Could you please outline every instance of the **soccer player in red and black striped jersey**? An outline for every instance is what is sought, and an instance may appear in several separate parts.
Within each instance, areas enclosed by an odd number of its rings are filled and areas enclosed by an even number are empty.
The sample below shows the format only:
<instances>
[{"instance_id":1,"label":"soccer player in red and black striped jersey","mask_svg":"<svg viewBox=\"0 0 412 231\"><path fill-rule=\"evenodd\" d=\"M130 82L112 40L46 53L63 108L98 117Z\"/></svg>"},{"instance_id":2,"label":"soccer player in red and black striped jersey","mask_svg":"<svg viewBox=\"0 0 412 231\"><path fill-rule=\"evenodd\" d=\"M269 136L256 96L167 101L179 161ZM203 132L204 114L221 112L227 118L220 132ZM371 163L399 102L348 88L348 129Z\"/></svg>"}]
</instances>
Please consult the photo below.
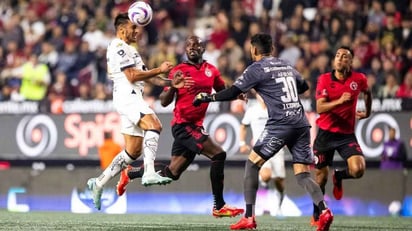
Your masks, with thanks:
<instances>
[{"instance_id":1,"label":"soccer player in red and black striped jersey","mask_svg":"<svg viewBox=\"0 0 412 231\"><path fill-rule=\"evenodd\" d=\"M205 50L205 44L196 36L190 36L186 41L186 53L188 60L174 67L169 74L170 79L178 72L182 72L185 77L189 77L194 81L194 85L184 90L172 87L166 87L160 96L162 106L167 106L175 100L175 106L171 123L174 140L171 153L172 155L169 165L161 168L161 175L166 176L174 180L178 180L180 176L192 162L197 154L202 154L211 160L210 177L214 199L214 206L212 212L214 217L232 217L242 214L245 210L232 207L226 204L223 197L224 181L224 166L226 158L226 152L210 138L208 133L203 129L203 123L208 105L207 103L197 107L193 106L192 103L198 93L203 92L212 93L213 89L218 92L225 89L225 84L218 69L211 64L203 60L202 56ZM117 186L117 191L119 195L123 194L126 186L130 179L141 177L139 170L129 168L122 172L121 177Z\"/></svg>"},{"instance_id":2,"label":"soccer player in red and black striped jersey","mask_svg":"<svg viewBox=\"0 0 412 231\"><path fill-rule=\"evenodd\" d=\"M354 132L355 124L356 119L363 119L369 117L371 113L372 96L367 84L367 79L364 74L353 71L351 67L354 54L349 47L340 47L337 51L334 58L334 70L319 76L316 89L316 109L319 116L316 122L319 128L314 144L315 164L316 180L325 194L325 187L328 177L329 168L333 163L333 157L336 150L347 163L347 168L340 170L335 169L333 175L333 191L334 197L338 200L342 199L343 193L342 180L360 178L364 174L365 168L365 159ZM356 106L357 106L358 96L363 93L366 111L357 111ZM312 221L312 225L316 225L316 221L319 215L318 207L314 205L314 215Z\"/></svg>"}]
</instances>

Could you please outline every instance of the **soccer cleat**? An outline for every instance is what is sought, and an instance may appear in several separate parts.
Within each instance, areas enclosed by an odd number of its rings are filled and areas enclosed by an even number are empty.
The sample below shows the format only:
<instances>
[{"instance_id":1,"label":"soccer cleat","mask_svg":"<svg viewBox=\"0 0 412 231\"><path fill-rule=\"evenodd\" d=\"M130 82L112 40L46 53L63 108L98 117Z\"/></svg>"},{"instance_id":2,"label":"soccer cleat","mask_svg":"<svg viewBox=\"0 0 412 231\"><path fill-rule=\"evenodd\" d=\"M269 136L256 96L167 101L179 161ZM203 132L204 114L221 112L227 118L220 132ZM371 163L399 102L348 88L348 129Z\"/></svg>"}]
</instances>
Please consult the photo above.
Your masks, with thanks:
<instances>
[{"instance_id":1,"label":"soccer cleat","mask_svg":"<svg viewBox=\"0 0 412 231\"><path fill-rule=\"evenodd\" d=\"M334 170L333 175L333 194L336 200L341 200L341 199L343 195L343 191L342 180L338 180L336 177L336 174L337 170Z\"/></svg>"},{"instance_id":2,"label":"soccer cleat","mask_svg":"<svg viewBox=\"0 0 412 231\"><path fill-rule=\"evenodd\" d=\"M233 230L249 230L256 229L257 225L254 216L250 217L242 217L237 223L230 225L230 229Z\"/></svg>"},{"instance_id":3,"label":"soccer cleat","mask_svg":"<svg viewBox=\"0 0 412 231\"><path fill-rule=\"evenodd\" d=\"M116 191L119 196L122 196L126 190L126 188L127 184L131 181L128 175L128 171L133 168L129 165L126 168L121 171L120 178L118 182L116 187Z\"/></svg>"},{"instance_id":4,"label":"soccer cleat","mask_svg":"<svg viewBox=\"0 0 412 231\"><path fill-rule=\"evenodd\" d=\"M239 215L243 213L244 211L244 209L240 209L240 208L233 207L226 205L225 205L220 209L218 210L214 208L213 211L213 216L217 218L226 217L234 217Z\"/></svg>"},{"instance_id":5,"label":"soccer cleat","mask_svg":"<svg viewBox=\"0 0 412 231\"><path fill-rule=\"evenodd\" d=\"M328 231L330 226L333 221L333 215L329 208L324 210L323 210L319 217L319 218L318 224L317 231Z\"/></svg>"},{"instance_id":6,"label":"soccer cleat","mask_svg":"<svg viewBox=\"0 0 412 231\"><path fill-rule=\"evenodd\" d=\"M93 196L93 202L95 206L96 209L100 210L101 208L101 198L103 189L102 188L98 188L96 184L96 178L90 178L87 183L88 187L88 189L92 192Z\"/></svg>"},{"instance_id":7,"label":"soccer cleat","mask_svg":"<svg viewBox=\"0 0 412 231\"><path fill-rule=\"evenodd\" d=\"M154 172L150 173L144 173L142 177L142 185L146 186L157 185L164 185L168 184L172 182L172 179L168 177L164 177L158 174L158 172Z\"/></svg>"},{"instance_id":8,"label":"soccer cleat","mask_svg":"<svg viewBox=\"0 0 412 231\"><path fill-rule=\"evenodd\" d=\"M310 225L313 227L318 227L319 223L319 220L314 220L316 219L312 216L311 215Z\"/></svg>"}]
</instances>

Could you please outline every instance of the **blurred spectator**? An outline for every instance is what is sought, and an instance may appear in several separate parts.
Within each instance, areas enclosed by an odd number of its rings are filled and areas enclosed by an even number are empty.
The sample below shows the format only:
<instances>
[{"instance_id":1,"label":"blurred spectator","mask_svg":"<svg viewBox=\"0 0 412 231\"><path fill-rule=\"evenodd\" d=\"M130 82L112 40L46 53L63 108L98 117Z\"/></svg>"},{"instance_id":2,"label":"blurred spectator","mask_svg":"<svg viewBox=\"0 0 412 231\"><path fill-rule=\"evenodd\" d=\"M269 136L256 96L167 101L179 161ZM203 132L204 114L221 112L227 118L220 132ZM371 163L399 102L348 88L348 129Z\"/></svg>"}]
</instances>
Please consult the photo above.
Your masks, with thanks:
<instances>
[{"instance_id":1,"label":"blurred spectator","mask_svg":"<svg viewBox=\"0 0 412 231\"><path fill-rule=\"evenodd\" d=\"M76 23L70 23L67 29L67 33L64 37L64 43L65 45L69 43L70 43L77 47L78 46L80 45L81 39L81 35L82 31L81 31Z\"/></svg>"},{"instance_id":2,"label":"blurred spectator","mask_svg":"<svg viewBox=\"0 0 412 231\"><path fill-rule=\"evenodd\" d=\"M213 25L213 31L210 36L210 42L214 43L216 48L216 49L220 49L224 44L229 37L230 33L229 32L229 22L226 13L222 11L221 11L219 12L218 12L215 18L216 21Z\"/></svg>"},{"instance_id":3,"label":"blurred spectator","mask_svg":"<svg viewBox=\"0 0 412 231\"><path fill-rule=\"evenodd\" d=\"M237 45L236 41L232 38L228 38L224 44L222 48L222 52L226 55L228 56L229 65L229 69L232 70L234 70L237 64L243 57L243 52L241 47Z\"/></svg>"},{"instance_id":4,"label":"blurred spectator","mask_svg":"<svg viewBox=\"0 0 412 231\"><path fill-rule=\"evenodd\" d=\"M97 24L95 20L90 20L88 23L86 32L83 34L82 39L84 41L88 43L89 45L89 51L91 52L95 52L99 47L103 47L107 44L103 44L104 40L104 34L97 26Z\"/></svg>"},{"instance_id":5,"label":"blurred spectator","mask_svg":"<svg viewBox=\"0 0 412 231\"><path fill-rule=\"evenodd\" d=\"M389 98L395 98L396 96L396 92L398 91L399 87L398 80L397 82L397 77L395 72L390 72L386 74L385 80L385 84L382 86L380 88L377 96L382 99Z\"/></svg>"},{"instance_id":6,"label":"blurred spectator","mask_svg":"<svg viewBox=\"0 0 412 231\"><path fill-rule=\"evenodd\" d=\"M25 42L26 46L33 46L43 39L46 29L44 22L40 20L38 16L34 10L32 9L28 9L25 13L25 15L20 25L21 25L22 28L24 32Z\"/></svg>"},{"instance_id":7,"label":"blurred spectator","mask_svg":"<svg viewBox=\"0 0 412 231\"><path fill-rule=\"evenodd\" d=\"M70 90L67 84L66 78L66 74L63 72L56 72L55 82L50 85L48 89L47 97L51 108L50 107L51 112L57 114L62 113L62 105L63 101L67 99L67 98L70 94L69 93Z\"/></svg>"},{"instance_id":8,"label":"blurred spectator","mask_svg":"<svg viewBox=\"0 0 412 231\"><path fill-rule=\"evenodd\" d=\"M78 87L78 95L74 98L77 100L82 100L84 101L91 100L93 99L91 90L91 86L89 84L82 82L81 82Z\"/></svg>"},{"instance_id":9,"label":"blurred spectator","mask_svg":"<svg viewBox=\"0 0 412 231\"><path fill-rule=\"evenodd\" d=\"M59 54L58 63L57 61L56 71L64 72L67 76L67 80L70 84L71 81L77 77L78 70L76 70L75 66L77 62L79 54L78 54L76 45L75 44L71 42L67 42L64 47L64 51Z\"/></svg>"},{"instance_id":10,"label":"blurred spectator","mask_svg":"<svg viewBox=\"0 0 412 231\"><path fill-rule=\"evenodd\" d=\"M206 46L205 51L203 54L203 59L207 61L211 64L215 66L217 66L218 62L218 59L221 54L221 50L217 49L216 48L214 43L208 42L207 42ZM169 59L165 59L163 60L167 60Z\"/></svg>"},{"instance_id":11,"label":"blurred spectator","mask_svg":"<svg viewBox=\"0 0 412 231\"><path fill-rule=\"evenodd\" d=\"M102 145L98 147L98 152L100 159L100 165L101 169L105 169L109 166L113 159L122 149L122 148L119 144L114 141L112 136L112 132L105 132L104 135L104 141Z\"/></svg>"},{"instance_id":12,"label":"blurred spectator","mask_svg":"<svg viewBox=\"0 0 412 231\"><path fill-rule=\"evenodd\" d=\"M283 49L279 54L279 58L289 61L292 66L295 66L296 62L301 56L301 50L297 47L296 43L298 38L296 34L290 33L288 33L281 37L281 45L283 45Z\"/></svg>"},{"instance_id":13,"label":"blurred spectator","mask_svg":"<svg viewBox=\"0 0 412 231\"><path fill-rule=\"evenodd\" d=\"M412 70L408 71L410 72L407 72L402 83L401 83L397 92L396 93L396 97L401 98L408 98L412 99Z\"/></svg>"},{"instance_id":14,"label":"blurred spectator","mask_svg":"<svg viewBox=\"0 0 412 231\"><path fill-rule=\"evenodd\" d=\"M104 84L102 83L96 83L94 86L92 94L92 98L98 100L105 101L109 99L108 96L106 88Z\"/></svg>"},{"instance_id":15,"label":"blurred spectator","mask_svg":"<svg viewBox=\"0 0 412 231\"><path fill-rule=\"evenodd\" d=\"M50 73L47 65L39 62L37 54L32 54L29 59L26 63L22 65L21 70L21 75L22 81L20 89L20 94L27 100L36 101L40 101L46 98L47 89L51 81Z\"/></svg>"},{"instance_id":16,"label":"blurred spectator","mask_svg":"<svg viewBox=\"0 0 412 231\"><path fill-rule=\"evenodd\" d=\"M50 42L46 41L44 41L41 45L41 51L39 55L39 62L43 63L47 65L50 71L50 73L54 73L58 60L58 53L55 49L55 48Z\"/></svg>"},{"instance_id":17,"label":"blurred spectator","mask_svg":"<svg viewBox=\"0 0 412 231\"><path fill-rule=\"evenodd\" d=\"M377 80L375 74L373 72L369 72L366 76L367 76L367 82L368 86L371 91L373 97L374 97L378 96L379 92L379 85L377 84Z\"/></svg>"},{"instance_id":18,"label":"blurred spectator","mask_svg":"<svg viewBox=\"0 0 412 231\"><path fill-rule=\"evenodd\" d=\"M388 131L389 135L388 136L388 140L384 142L383 147L383 151L381 155L381 160L380 169L385 170L403 169L405 163L407 159L407 155L405 145L403 141L399 139L400 135L395 128L389 126Z\"/></svg>"},{"instance_id":19,"label":"blurred spectator","mask_svg":"<svg viewBox=\"0 0 412 231\"><path fill-rule=\"evenodd\" d=\"M382 68L382 64L380 60L377 56L376 56L372 58L369 72L373 74L375 76L378 87L384 84L385 80L384 77L385 79L384 73Z\"/></svg>"},{"instance_id":20,"label":"blurred spectator","mask_svg":"<svg viewBox=\"0 0 412 231\"><path fill-rule=\"evenodd\" d=\"M1 44L4 48L9 46L10 41L14 41L16 45L16 50L19 50L23 48L25 44L25 41L24 32L21 26L20 25L21 17L18 13L14 13L8 18L9 19L4 21L4 24L3 33L1 33Z\"/></svg>"},{"instance_id":21,"label":"blurred spectator","mask_svg":"<svg viewBox=\"0 0 412 231\"><path fill-rule=\"evenodd\" d=\"M394 15L392 14L387 14L385 18L385 24L380 33L380 40L381 44L390 43L401 44L402 40L402 31L400 27L398 26Z\"/></svg>"},{"instance_id":22,"label":"blurred spectator","mask_svg":"<svg viewBox=\"0 0 412 231\"><path fill-rule=\"evenodd\" d=\"M371 5L368 12L368 19L367 17L368 22L376 25L382 25L385 14L383 10L382 3L382 1L378 0L372 0L370 4Z\"/></svg>"},{"instance_id":23,"label":"blurred spectator","mask_svg":"<svg viewBox=\"0 0 412 231\"><path fill-rule=\"evenodd\" d=\"M62 52L64 49L65 44L64 43L64 38L63 29L61 26L57 26L57 25L53 27L51 31L51 35L49 39L46 41L49 41L55 48L57 52Z\"/></svg>"},{"instance_id":24,"label":"blurred spectator","mask_svg":"<svg viewBox=\"0 0 412 231\"><path fill-rule=\"evenodd\" d=\"M332 47L333 51L334 50L338 48L338 42L344 33L345 29L339 17L333 17L331 21L329 26L326 29L325 34L328 40L328 41Z\"/></svg>"}]
</instances>

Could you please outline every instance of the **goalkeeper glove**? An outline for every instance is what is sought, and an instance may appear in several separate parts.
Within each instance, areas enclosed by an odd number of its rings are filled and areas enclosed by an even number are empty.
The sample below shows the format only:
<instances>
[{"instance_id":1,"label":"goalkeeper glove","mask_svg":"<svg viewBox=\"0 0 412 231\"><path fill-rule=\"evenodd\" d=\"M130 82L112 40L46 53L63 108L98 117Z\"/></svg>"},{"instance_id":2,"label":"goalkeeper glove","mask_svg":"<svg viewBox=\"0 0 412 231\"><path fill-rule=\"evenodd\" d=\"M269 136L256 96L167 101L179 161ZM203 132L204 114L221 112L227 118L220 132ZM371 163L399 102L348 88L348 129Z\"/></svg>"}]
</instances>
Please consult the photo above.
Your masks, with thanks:
<instances>
[{"instance_id":1,"label":"goalkeeper glove","mask_svg":"<svg viewBox=\"0 0 412 231\"><path fill-rule=\"evenodd\" d=\"M198 105L199 107L201 103L206 103L210 102L215 101L215 95L213 94L211 95L207 93L200 93L196 95L195 99L194 99L192 104L197 107Z\"/></svg>"}]
</instances>

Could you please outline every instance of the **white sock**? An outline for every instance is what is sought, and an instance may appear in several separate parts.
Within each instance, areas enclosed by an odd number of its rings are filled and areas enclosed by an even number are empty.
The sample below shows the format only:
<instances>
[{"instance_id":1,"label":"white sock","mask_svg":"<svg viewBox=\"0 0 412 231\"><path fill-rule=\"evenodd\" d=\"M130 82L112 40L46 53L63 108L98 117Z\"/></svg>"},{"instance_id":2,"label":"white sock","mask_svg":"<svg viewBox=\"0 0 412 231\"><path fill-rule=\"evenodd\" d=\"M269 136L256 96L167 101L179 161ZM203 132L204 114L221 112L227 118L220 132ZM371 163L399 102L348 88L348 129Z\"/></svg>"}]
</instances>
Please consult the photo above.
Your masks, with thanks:
<instances>
[{"instance_id":1,"label":"white sock","mask_svg":"<svg viewBox=\"0 0 412 231\"><path fill-rule=\"evenodd\" d=\"M102 188L108 181L119 173L129 164L133 162L134 161L124 150L115 156L111 163L96 180L96 183L97 187Z\"/></svg>"},{"instance_id":2,"label":"white sock","mask_svg":"<svg viewBox=\"0 0 412 231\"><path fill-rule=\"evenodd\" d=\"M159 133L156 131L152 131L150 130L145 132L145 134L143 144L144 173L148 173L155 172L154 165L154 161L156 157L156 153L158 148Z\"/></svg>"}]
</instances>

